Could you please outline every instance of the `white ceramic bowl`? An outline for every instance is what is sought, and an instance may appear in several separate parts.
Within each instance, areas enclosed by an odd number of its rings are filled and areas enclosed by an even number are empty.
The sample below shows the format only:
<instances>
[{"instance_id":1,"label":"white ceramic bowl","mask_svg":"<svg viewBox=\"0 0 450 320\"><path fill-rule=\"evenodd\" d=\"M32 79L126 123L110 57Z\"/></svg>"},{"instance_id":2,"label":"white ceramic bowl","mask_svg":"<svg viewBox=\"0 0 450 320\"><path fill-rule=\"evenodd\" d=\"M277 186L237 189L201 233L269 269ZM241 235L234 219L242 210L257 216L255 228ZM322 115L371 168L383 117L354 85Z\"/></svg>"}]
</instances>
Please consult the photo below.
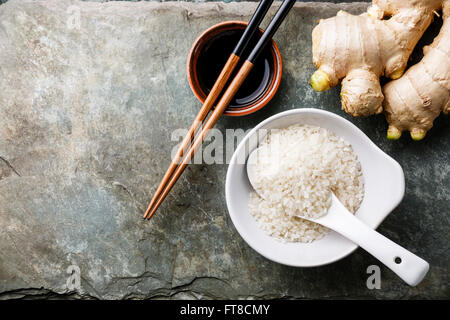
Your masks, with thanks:
<instances>
[{"instance_id":1,"label":"white ceramic bowl","mask_svg":"<svg viewBox=\"0 0 450 320\"><path fill-rule=\"evenodd\" d=\"M256 221L249 212L248 206L249 196L252 189L246 173L246 160L248 156L257 146L256 134L258 129L268 129L282 128L297 124L305 124L323 127L343 138L351 144L361 163L365 186L365 195L356 216L369 226L375 229L401 201L404 195L405 183L403 171L400 165L376 146L365 134L349 121L333 113L317 109L296 109L277 114L263 121L247 134L237 148L230 162L226 179L226 198L229 214L237 230L244 240L255 250L266 258L285 265L301 267L310 267L328 264L336 261L346 256L355 250L358 246L342 236L332 231L322 239L308 243L284 243L265 234L258 226Z\"/></svg>"}]
</instances>

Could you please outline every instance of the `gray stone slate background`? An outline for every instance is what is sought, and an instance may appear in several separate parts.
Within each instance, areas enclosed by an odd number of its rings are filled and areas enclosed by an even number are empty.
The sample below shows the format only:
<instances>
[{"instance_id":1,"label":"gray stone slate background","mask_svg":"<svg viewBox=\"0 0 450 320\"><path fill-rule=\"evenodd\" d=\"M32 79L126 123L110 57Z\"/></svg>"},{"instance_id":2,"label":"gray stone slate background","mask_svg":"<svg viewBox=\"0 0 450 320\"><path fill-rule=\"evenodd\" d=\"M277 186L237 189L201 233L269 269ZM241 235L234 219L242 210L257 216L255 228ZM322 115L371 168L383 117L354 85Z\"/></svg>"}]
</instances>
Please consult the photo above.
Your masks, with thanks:
<instances>
[{"instance_id":1,"label":"gray stone slate background","mask_svg":"<svg viewBox=\"0 0 450 320\"><path fill-rule=\"evenodd\" d=\"M314 68L311 61L311 31L318 19L332 16L340 9L355 13L363 12L368 4L297 3L275 37L284 59L283 80L278 93L270 104L255 114L240 118L222 117L216 127L222 131L228 128L248 129L275 113L293 108L312 107L330 110L350 120L365 132L373 141L402 165L406 176L406 197L380 226L379 231L429 261L432 269L419 287L410 288L382 265L382 286L380 290L368 290L366 268L379 262L361 249L335 264L316 268L292 268L268 261L248 247L235 230L227 212L224 195L224 183L227 165L191 165L153 219L146 223L140 218L169 163L170 153L177 141L171 141L171 134L175 129L188 127L200 105L191 92L186 78L185 63L192 42L203 30L217 22L234 19L249 20L256 3L187 3L121 2L99 3L64 0L11 0L0 7L0 299L17 298L308 298L449 298L449 142L448 117L441 116L424 141L416 143L405 137L395 143L385 140L386 123L383 116L355 120L340 110L339 87L324 93L313 92L306 83ZM81 9L80 28L67 28L70 5ZM80 286L74 289L68 273L76 268L81 272Z\"/></svg>"}]
</instances>

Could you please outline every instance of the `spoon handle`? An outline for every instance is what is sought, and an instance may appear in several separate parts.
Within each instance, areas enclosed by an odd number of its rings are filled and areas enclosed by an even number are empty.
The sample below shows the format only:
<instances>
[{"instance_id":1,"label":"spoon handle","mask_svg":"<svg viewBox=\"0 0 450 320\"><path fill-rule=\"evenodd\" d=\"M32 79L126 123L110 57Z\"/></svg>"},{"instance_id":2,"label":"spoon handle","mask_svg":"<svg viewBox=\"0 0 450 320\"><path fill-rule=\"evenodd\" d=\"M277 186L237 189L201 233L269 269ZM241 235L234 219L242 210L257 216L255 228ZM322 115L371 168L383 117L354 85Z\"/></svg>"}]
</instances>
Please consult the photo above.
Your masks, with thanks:
<instances>
[{"instance_id":1,"label":"spoon handle","mask_svg":"<svg viewBox=\"0 0 450 320\"><path fill-rule=\"evenodd\" d=\"M370 253L394 272L408 284L411 286L415 286L421 282L429 269L429 265L426 261L397 244L366 225L352 214L338 201L333 201L331 209L340 214L332 214L327 217L325 225L346 237Z\"/></svg>"}]
</instances>

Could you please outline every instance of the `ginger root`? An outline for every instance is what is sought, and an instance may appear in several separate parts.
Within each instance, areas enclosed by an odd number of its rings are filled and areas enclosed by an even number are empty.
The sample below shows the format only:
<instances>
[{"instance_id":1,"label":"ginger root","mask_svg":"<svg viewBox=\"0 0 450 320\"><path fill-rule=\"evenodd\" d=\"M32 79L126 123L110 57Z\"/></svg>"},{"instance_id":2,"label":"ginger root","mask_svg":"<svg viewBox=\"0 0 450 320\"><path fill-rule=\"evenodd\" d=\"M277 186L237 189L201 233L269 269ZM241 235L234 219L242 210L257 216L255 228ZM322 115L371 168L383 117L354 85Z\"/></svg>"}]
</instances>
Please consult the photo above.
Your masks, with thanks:
<instances>
[{"instance_id":1,"label":"ginger root","mask_svg":"<svg viewBox=\"0 0 450 320\"><path fill-rule=\"evenodd\" d=\"M450 0L448 0L444 3L443 10L443 25L438 36L434 40L432 44L423 48L424 56L420 62L410 68L400 79L392 81L385 85L383 90L385 98L384 105L385 115L389 124L387 135L388 139L399 139L403 130L409 130L413 140L420 140L424 138L428 130L432 127L434 119L443 111L447 115L450 111Z\"/></svg>"},{"instance_id":2,"label":"ginger root","mask_svg":"<svg viewBox=\"0 0 450 320\"><path fill-rule=\"evenodd\" d=\"M420 38L431 23L435 11L440 9L444 0L374 0L372 5L367 12L357 16L341 11L334 17L320 21L319 25L315 27L312 34L313 44L313 62L318 69L311 77L310 84L315 91L323 91L335 86L342 80L341 96L342 108L348 113L358 117L381 113L383 109L383 104L384 97L380 86L379 77L383 75L392 79L397 79L401 77L406 67L409 56ZM402 126L397 127L401 131Z\"/></svg>"}]
</instances>

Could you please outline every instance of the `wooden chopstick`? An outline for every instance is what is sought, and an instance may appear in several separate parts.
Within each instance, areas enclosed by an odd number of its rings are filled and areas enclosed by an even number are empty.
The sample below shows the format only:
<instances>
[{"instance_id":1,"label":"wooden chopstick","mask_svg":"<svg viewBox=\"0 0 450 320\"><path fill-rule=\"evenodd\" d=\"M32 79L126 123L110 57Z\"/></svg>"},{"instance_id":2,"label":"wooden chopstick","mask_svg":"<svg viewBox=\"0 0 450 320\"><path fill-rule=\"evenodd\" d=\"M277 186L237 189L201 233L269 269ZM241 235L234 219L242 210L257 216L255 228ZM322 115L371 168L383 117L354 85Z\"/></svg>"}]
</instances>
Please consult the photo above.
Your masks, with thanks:
<instances>
[{"instance_id":1,"label":"wooden chopstick","mask_svg":"<svg viewBox=\"0 0 450 320\"><path fill-rule=\"evenodd\" d=\"M145 217L150 219L159 207L188 164L197 149L203 142L208 132L215 124L228 106L232 99L239 89L253 67L254 63L264 47L271 40L273 35L276 31L295 2L295 0L285 0L280 7L261 38L253 49L234 79L221 98L216 107L200 132L195 138L190 149L187 152L181 164L177 167L175 171L159 196L158 200L153 202L153 205L148 207Z\"/></svg>"},{"instance_id":2,"label":"wooden chopstick","mask_svg":"<svg viewBox=\"0 0 450 320\"><path fill-rule=\"evenodd\" d=\"M247 60L243 65L234 79L223 95L213 112L198 135L182 162L177 168L158 200L149 211L148 218L149 220L156 211L179 177L198 148L203 142L208 132L215 124L227 107L249 73L253 67L253 63Z\"/></svg>"},{"instance_id":3,"label":"wooden chopstick","mask_svg":"<svg viewBox=\"0 0 450 320\"><path fill-rule=\"evenodd\" d=\"M158 199L165 186L168 182L174 171L183 158L185 151L193 140L198 129L199 129L209 113L214 103L223 90L226 84L236 67L243 52L272 4L273 0L262 0L255 11L238 43L231 54L203 104L188 132L179 147L175 156L172 160L146 211L143 218L147 217L152 207Z\"/></svg>"},{"instance_id":4,"label":"wooden chopstick","mask_svg":"<svg viewBox=\"0 0 450 320\"><path fill-rule=\"evenodd\" d=\"M187 134L184 138L175 156L172 160L163 178L144 215L144 219L147 217L152 207L160 195L176 168L183 158L184 153L195 136L196 131L202 126L204 120L210 111L215 101L220 94L239 61L239 57L233 54L231 54L226 64L206 99L189 130Z\"/></svg>"}]
</instances>

